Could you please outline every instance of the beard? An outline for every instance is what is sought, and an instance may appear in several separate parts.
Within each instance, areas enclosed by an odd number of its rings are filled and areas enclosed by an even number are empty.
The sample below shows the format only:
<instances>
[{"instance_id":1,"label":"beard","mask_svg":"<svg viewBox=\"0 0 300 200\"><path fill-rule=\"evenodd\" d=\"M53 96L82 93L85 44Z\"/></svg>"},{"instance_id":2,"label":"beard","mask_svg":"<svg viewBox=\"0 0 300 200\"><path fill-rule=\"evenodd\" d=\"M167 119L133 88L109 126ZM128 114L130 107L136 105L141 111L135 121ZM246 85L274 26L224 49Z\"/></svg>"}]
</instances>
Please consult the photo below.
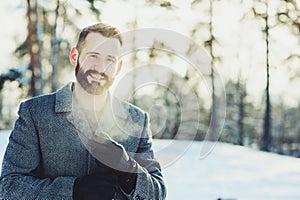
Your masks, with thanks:
<instances>
[{"instance_id":1,"label":"beard","mask_svg":"<svg viewBox=\"0 0 300 200\"><path fill-rule=\"evenodd\" d=\"M100 73L95 70L88 70L85 72L82 70L79 63L78 62L75 71L76 78L78 82L85 91L90 94L96 95L100 95L107 91L112 84L114 80L115 79L111 79L104 73ZM91 80L91 84L88 80L88 76L90 75L98 77L101 77L101 81L100 82Z\"/></svg>"}]
</instances>

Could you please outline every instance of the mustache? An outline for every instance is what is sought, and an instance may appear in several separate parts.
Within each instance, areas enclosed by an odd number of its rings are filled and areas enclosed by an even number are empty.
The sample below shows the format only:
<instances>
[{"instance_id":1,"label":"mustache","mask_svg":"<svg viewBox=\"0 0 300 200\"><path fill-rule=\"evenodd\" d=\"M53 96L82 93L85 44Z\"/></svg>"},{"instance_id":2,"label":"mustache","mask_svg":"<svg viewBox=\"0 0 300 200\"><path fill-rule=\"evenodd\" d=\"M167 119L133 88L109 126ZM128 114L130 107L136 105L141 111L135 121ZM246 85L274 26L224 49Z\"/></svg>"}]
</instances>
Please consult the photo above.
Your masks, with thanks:
<instances>
[{"instance_id":1,"label":"mustache","mask_svg":"<svg viewBox=\"0 0 300 200\"><path fill-rule=\"evenodd\" d=\"M108 80L108 76L103 72L99 73L98 71L94 70L88 70L85 72L85 76L88 76L90 74L95 74L99 75L105 79L106 80Z\"/></svg>"}]
</instances>

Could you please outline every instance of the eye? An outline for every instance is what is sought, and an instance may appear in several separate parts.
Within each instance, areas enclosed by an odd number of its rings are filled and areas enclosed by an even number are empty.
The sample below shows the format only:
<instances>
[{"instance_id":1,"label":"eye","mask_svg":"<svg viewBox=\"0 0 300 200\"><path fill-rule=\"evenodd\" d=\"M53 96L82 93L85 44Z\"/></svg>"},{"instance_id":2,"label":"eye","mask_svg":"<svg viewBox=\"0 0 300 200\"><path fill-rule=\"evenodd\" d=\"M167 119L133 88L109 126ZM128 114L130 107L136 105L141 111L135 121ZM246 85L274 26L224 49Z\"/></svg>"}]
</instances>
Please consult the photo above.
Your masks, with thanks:
<instances>
[{"instance_id":1,"label":"eye","mask_svg":"<svg viewBox=\"0 0 300 200\"><path fill-rule=\"evenodd\" d=\"M88 57L93 60L94 60L98 59L98 55L94 54L90 54Z\"/></svg>"},{"instance_id":2,"label":"eye","mask_svg":"<svg viewBox=\"0 0 300 200\"><path fill-rule=\"evenodd\" d=\"M109 57L105 60L110 63L113 63L117 60L115 58Z\"/></svg>"}]
</instances>

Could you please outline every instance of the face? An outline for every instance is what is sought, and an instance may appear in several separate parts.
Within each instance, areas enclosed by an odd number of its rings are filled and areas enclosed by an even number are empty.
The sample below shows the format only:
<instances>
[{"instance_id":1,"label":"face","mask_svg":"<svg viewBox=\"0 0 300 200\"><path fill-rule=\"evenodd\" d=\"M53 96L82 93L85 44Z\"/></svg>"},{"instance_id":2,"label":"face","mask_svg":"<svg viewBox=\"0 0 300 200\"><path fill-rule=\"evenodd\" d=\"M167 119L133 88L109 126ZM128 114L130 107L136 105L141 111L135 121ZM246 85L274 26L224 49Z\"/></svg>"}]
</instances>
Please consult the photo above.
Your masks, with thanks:
<instances>
[{"instance_id":1,"label":"face","mask_svg":"<svg viewBox=\"0 0 300 200\"><path fill-rule=\"evenodd\" d=\"M108 91L109 88L112 84L116 76L119 72L122 65L122 61L117 59L121 51L121 47L118 39L114 38L107 38L98 33L90 33L86 38L84 45L76 63L76 80L84 90L90 94L100 95Z\"/></svg>"}]
</instances>

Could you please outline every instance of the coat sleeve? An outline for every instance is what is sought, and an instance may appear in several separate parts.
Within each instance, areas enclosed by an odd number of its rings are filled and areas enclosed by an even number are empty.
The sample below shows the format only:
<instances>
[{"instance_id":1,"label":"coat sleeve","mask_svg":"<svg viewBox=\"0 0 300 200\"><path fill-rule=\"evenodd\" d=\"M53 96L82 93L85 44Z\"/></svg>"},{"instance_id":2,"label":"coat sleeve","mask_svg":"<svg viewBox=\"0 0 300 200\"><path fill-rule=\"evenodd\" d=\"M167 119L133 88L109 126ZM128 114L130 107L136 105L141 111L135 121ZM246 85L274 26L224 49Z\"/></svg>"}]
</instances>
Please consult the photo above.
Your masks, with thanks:
<instances>
[{"instance_id":1,"label":"coat sleeve","mask_svg":"<svg viewBox=\"0 0 300 200\"><path fill-rule=\"evenodd\" d=\"M0 180L0 199L72 199L73 191L73 185L76 177L58 177L53 179L42 177L41 170L41 162L42 156L40 152L38 135L29 110L26 103L22 103L18 112L19 116L15 124L15 126L10 136L9 141L4 157L2 165L2 172Z\"/></svg>"},{"instance_id":2,"label":"coat sleeve","mask_svg":"<svg viewBox=\"0 0 300 200\"><path fill-rule=\"evenodd\" d=\"M138 164L139 169L139 173L137 175L136 186L134 191L130 195L126 195L129 199L140 200L140 199L147 200L164 200L166 197L166 188L161 169L159 162L155 159L152 147L152 136L151 131L149 126L149 122L147 113L145 113L145 120L143 132L140 141L139 147L137 152L134 157Z\"/></svg>"}]
</instances>

